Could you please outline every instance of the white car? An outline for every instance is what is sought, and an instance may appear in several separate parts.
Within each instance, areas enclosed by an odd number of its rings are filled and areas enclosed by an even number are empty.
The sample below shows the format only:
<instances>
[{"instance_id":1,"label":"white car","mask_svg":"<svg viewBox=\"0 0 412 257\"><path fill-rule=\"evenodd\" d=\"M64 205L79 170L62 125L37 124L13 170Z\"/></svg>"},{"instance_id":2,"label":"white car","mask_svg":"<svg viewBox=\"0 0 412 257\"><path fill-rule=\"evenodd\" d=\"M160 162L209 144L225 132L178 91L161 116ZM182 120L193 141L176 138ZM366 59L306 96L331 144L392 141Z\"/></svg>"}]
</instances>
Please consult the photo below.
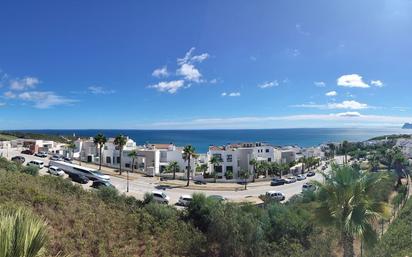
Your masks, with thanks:
<instances>
[{"instance_id":1,"label":"white car","mask_svg":"<svg viewBox=\"0 0 412 257\"><path fill-rule=\"evenodd\" d=\"M283 193L276 191L269 191L267 192L266 193L266 197L272 200L281 201L285 200L285 195Z\"/></svg>"},{"instance_id":2,"label":"white car","mask_svg":"<svg viewBox=\"0 0 412 257\"><path fill-rule=\"evenodd\" d=\"M193 199L192 196L188 195L184 195L180 196L180 197L177 203L178 205L187 207L191 203Z\"/></svg>"},{"instance_id":3,"label":"white car","mask_svg":"<svg viewBox=\"0 0 412 257\"><path fill-rule=\"evenodd\" d=\"M30 161L28 164L27 162L27 166L31 166L36 167L40 169L42 169L44 166L44 162L42 161L37 160L34 160Z\"/></svg>"},{"instance_id":4,"label":"white car","mask_svg":"<svg viewBox=\"0 0 412 257\"><path fill-rule=\"evenodd\" d=\"M62 176L66 173L63 170L55 166L50 166L48 170L49 173L53 175L60 176Z\"/></svg>"},{"instance_id":5,"label":"white car","mask_svg":"<svg viewBox=\"0 0 412 257\"><path fill-rule=\"evenodd\" d=\"M292 176L291 176L286 179L287 183L295 183L297 181L296 177Z\"/></svg>"},{"instance_id":6,"label":"white car","mask_svg":"<svg viewBox=\"0 0 412 257\"><path fill-rule=\"evenodd\" d=\"M170 200L170 197L165 194L164 192L160 191L153 191L152 193L153 199L154 201L159 203L168 204Z\"/></svg>"},{"instance_id":7,"label":"white car","mask_svg":"<svg viewBox=\"0 0 412 257\"><path fill-rule=\"evenodd\" d=\"M304 180L306 179L306 175L302 174L301 174L297 176L297 180L299 181Z\"/></svg>"}]
</instances>

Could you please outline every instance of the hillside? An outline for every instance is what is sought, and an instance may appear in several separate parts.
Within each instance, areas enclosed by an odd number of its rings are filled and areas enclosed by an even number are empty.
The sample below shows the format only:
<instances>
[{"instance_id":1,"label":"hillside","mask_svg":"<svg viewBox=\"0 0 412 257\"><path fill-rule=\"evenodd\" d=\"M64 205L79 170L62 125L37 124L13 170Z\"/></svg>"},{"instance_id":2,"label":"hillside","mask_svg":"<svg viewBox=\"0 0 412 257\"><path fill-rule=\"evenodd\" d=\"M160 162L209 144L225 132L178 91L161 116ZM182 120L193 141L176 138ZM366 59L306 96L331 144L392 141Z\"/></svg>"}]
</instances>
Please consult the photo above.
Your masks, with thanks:
<instances>
[{"instance_id":1,"label":"hillside","mask_svg":"<svg viewBox=\"0 0 412 257\"><path fill-rule=\"evenodd\" d=\"M49 229L49 242L47 246L48 256L68 256L114 256L118 257L135 256L189 256L188 251L193 252L190 256L195 256L197 252L192 250L192 243L198 243L202 241L202 236L191 227L178 219L178 213L171 208L163 208L158 215L155 208L151 208L152 215L147 208L142 208L142 203L132 198L121 197L112 191L88 192L66 180L52 176L36 177L16 172L0 171L0 205L26 206L42 217L47 221ZM161 215L175 216L164 221L160 220Z\"/></svg>"}]
</instances>

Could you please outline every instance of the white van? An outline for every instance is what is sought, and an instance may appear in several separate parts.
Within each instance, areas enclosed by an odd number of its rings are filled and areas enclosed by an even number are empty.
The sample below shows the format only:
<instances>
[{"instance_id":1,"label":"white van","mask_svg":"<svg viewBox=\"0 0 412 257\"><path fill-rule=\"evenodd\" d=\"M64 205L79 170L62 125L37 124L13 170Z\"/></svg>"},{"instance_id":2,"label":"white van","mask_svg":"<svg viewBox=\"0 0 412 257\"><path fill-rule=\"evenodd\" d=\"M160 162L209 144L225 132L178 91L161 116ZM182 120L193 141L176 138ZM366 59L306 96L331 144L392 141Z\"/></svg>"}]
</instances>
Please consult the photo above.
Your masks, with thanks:
<instances>
[{"instance_id":1,"label":"white van","mask_svg":"<svg viewBox=\"0 0 412 257\"><path fill-rule=\"evenodd\" d=\"M44 167L44 162L42 161L37 160L34 160L30 161L28 164L27 162L27 166L33 166L38 168L41 169Z\"/></svg>"},{"instance_id":2,"label":"white van","mask_svg":"<svg viewBox=\"0 0 412 257\"><path fill-rule=\"evenodd\" d=\"M269 191L265 193L267 198L272 200L281 201L285 200L285 195L283 193L276 191Z\"/></svg>"}]
</instances>

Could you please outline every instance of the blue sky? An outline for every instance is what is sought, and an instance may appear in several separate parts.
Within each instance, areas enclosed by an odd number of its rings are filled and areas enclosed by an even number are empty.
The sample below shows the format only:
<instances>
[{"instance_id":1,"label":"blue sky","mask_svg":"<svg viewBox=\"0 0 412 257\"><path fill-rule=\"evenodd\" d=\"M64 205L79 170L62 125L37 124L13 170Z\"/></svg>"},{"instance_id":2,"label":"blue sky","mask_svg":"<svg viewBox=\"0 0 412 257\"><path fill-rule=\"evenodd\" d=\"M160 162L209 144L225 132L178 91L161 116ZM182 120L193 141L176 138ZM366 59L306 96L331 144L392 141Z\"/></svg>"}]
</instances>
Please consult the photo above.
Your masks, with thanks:
<instances>
[{"instance_id":1,"label":"blue sky","mask_svg":"<svg viewBox=\"0 0 412 257\"><path fill-rule=\"evenodd\" d=\"M202 128L256 128L398 126L405 122L412 122L410 99L412 92L412 0L319 1L217 1L45 1L3 1L0 10L0 129L83 128L143 128L147 129Z\"/></svg>"}]
</instances>

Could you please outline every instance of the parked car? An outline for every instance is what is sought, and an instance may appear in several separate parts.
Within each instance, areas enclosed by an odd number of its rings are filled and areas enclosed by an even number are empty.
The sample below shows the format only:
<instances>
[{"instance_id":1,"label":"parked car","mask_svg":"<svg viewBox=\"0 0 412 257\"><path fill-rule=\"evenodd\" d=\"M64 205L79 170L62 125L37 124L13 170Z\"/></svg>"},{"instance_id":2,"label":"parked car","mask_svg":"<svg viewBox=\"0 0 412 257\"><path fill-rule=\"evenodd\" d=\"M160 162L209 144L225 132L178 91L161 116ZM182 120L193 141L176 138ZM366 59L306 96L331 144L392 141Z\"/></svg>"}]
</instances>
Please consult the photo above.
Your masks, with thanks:
<instances>
[{"instance_id":1,"label":"parked car","mask_svg":"<svg viewBox=\"0 0 412 257\"><path fill-rule=\"evenodd\" d=\"M307 173L307 177L310 177L315 176L315 172L311 171Z\"/></svg>"},{"instance_id":2,"label":"parked car","mask_svg":"<svg viewBox=\"0 0 412 257\"><path fill-rule=\"evenodd\" d=\"M316 188L313 184L307 183L306 183L302 185L302 191L314 191Z\"/></svg>"},{"instance_id":3,"label":"parked car","mask_svg":"<svg viewBox=\"0 0 412 257\"><path fill-rule=\"evenodd\" d=\"M298 181L301 181L306 179L306 175L302 174L301 174L296 177Z\"/></svg>"},{"instance_id":4,"label":"parked car","mask_svg":"<svg viewBox=\"0 0 412 257\"><path fill-rule=\"evenodd\" d=\"M208 184L204 181L195 180L197 181L193 182L198 185L205 185Z\"/></svg>"},{"instance_id":5,"label":"parked car","mask_svg":"<svg viewBox=\"0 0 412 257\"><path fill-rule=\"evenodd\" d=\"M152 192L153 200L156 202L164 204L169 204L170 199L171 198L164 193L165 192L159 191L154 191Z\"/></svg>"},{"instance_id":6,"label":"parked car","mask_svg":"<svg viewBox=\"0 0 412 257\"><path fill-rule=\"evenodd\" d=\"M48 171L48 173L52 174L50 175L62 176L66 173L61 169L55 166L49 166Z\"/></svg>"},{"instance_id":7,"label":"parked car","mask_svg":"<svg viewBox=\"0 0 412 257\"><path fill-rule=\"evenodd\" d=\"M284 179L283 179L276 178L272 180L270 185L273 186L283 185L288 182Z\"/></svg>"},{"instance_id":8,"label":"parked car","mask_svg":"<svg viewBox=\"0 0 412 257\"><path fill-rule=\"evenodd\" d=\"M62 156L58 155L54 155L50 157L50 160L60 161L63 160Z\"/></svg>"},{"instance_id":9,"label":"parked car","mask_svg":"<svg viewBox=\"0 0 412 257\"><path fill-rule=\"evenodd\" d=\"M99 188L106 187L114 188L114 187L109 181L103 180L97 180L92 182L94 183L91 186L91 187L99 189Z\"/></svg>"},{"instance_id":10,"label":"parked car","mask_svg":"<svg viewBox=\"0 0 412 257\"><path fill-rule=\"evenodd\" d=\"M226 200L226 198L220 195L211 195L207 197L209 198L207 199L211 199L219 202L222 202Z\"/></svg>"},{"instance_id":11,"label":"parked car","mask_svg":"<svg viewBox=\"0 0 412 257\"><path fill-rule=\"evenodd\" d=\"M30 150L23 150L21 153L21 154L32 155L34 154L34 152Z\"/></svg>"},{"instance_id":12,"label":"parked car","mask_svg":"<svg viewBox=\"0 0 412 257\"><path fill-rule=\"evenodd\" d=\"M42 158L46 158L48 156L47 153L43 152L37 152L39 153L35 153L35 156Z\"/></svg>"},{"instance_id":13,"label":"parked car","mask_svg":"<svg viewBox=\"0 0 412 257\"><path fill-rule=\"evenodd\" d=\"M44 162L42 161L37 160L34 160L30 161L28 164L27 162L27 166L33 166L38 168L41 169L44 167Z\"/></svg>"},{"instance_id":14,"label":"parked car","mask_svg":"<svg viewBox=\"0 0 412 257\"><path fill-rule=\"evenodd\" d=\"M189 206L193 199L192 196L188 195L182 195L182 197L181 195L178 201L177 204L178 205L186 207Z\"/></svg>"},{"instance_id":15,"label":"parked car","mask_svg":"<svg viewBox=\"0 0 412 257\"><path fill-rule=\"evenodd\" d=\"M67 157L63 157L63 161L68 163L72 163L72 158Z\"/></svg>"},{"instance_id":16,"label":"parked car","mask_svg":"<svg viewBox=\"0 0 412 257\"><path fill-rule=\"evenodd\" d=\"M297 181L296 177L292 176L290 176L286 179L287 183L295 183Z\"/></svg>"},{"instance_id":17,"label":"parked car","mask_svg":"<svg viewBox=\"0 0 412 257\"><path fill-rule=\"evenodd\" d=\"M25 162L25 158L22 156L15 156L11 158L11 160L17 163L23 164Z\"/></svg>"},{"instance_id":18,"label":"parked car","mask_svg":"<svg viewBox=\"0 0 412 257\"><path fill-rule=\"evenodd\" d=\"M86 176L80 174L72 173L73 174L69 174L69 177L73 180L71 181L77 182L82 184L86 184L90 181L89 180Z\"/></svg>"},{"instance_id":19,"label":"parked car","mask_svg":"<svg viewBox=\"0 0 412 257\"><path fill-rule=\"evenodd\" d=\"M267 191L265 197L266 195L266 198L277 201L281 201L285 200L285 195L283 193L276 191Z\"/></svg>"}]
</instances>

